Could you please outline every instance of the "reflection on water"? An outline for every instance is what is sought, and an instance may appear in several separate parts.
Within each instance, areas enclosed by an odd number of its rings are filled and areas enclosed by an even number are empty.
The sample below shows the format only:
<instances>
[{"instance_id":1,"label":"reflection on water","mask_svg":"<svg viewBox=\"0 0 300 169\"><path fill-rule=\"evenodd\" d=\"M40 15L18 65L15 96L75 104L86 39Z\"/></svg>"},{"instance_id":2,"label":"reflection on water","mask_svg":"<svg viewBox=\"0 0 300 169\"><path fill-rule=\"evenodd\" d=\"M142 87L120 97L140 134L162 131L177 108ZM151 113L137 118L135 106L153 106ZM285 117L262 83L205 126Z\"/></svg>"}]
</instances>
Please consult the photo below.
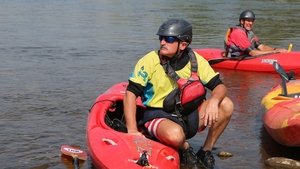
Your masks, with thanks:
<instances>
[{"instance_id":1,"label":"reflection on water","mask_svg":"<svg viewBox=\"0 0 300 169\"><path fill-rule=\"evenodd\" d=\"M299 18L300 3L296 0L287 0L247 1L234 0L226 2L214 0L204 0L200 2L195 0L175 1L166 0L162 2L157 0L141 1L102 0L76 1L67 0L37 1L32 0L22 1L11 0L2 2L0 8L0 100L1 111L0 116L0 141L2 148L0 159L4 162L1 168L72 168L71 160L60 158L59 152L61 144L71 144L78 145L86 150L85 137L86 118L89 108L98 95L117 82L126 81L129 73L137 59L146 53L158 47L158 40L155 34L160 24L169 17L185 18L193 24L194 32L192 48L204 48L211 47L222 48L224 35L227 28L237 23L239 13L246 7L254 10L257 15L255 26L256 32L263 42L278 47L287 47L290 42L294 44L293 50L300 50ZM260 101L264 94L273 86L280 82L279 76L272 74L219 70L228 89L230 98L235 102L235 110L230 124L216 145L215 152L220 150L229 151L235 155L231 158L223 160L216 157L216 168L224 169L239 168L264 168L264 159L273 156L288 156L293 153L299 153L270 142L270 138L262 133L262 125L261 118L264 111L260 105ZM200 133L190 141L196 150L201 145L206 133ZM82 168L92 168L91 160L82 164Z\"/></svg>"},{"instance_id":2,"label":"reflection on water","mask_svg":"<svg viewBox=\"0 0 300 169\"><path fill-rule=\"evenodd\" d=\"M298 160L300 160L299 153L300 155L300 147L289 147L283 146L274 141L269 135L265 129L265 128L262 127L261 130L261 152L263 159L266 159L270 157L284 157L293 159Z\"/></svg>"}]
</instances>

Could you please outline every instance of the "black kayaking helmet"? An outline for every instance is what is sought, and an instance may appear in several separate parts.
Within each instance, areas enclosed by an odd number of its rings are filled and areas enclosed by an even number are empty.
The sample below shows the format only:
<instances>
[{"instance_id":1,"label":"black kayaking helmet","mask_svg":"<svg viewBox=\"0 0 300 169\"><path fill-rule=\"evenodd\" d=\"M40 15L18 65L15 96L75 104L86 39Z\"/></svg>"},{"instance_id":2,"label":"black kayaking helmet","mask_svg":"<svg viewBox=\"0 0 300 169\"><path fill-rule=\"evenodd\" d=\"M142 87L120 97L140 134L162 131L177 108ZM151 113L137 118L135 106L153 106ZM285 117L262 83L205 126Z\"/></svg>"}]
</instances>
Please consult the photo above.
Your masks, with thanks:
<instances>
[{"instance_id":1,"label":"black kayaking helmet","mask_svg":"<svg viewBox=\"0 0 300 169\"><path fill-rule=\"evenodd\" d=\"M169 19L169 20L163 23L159 28L157 35L162 36L170 36L175 37L182 41L184 41L190 44L192 40L192 25L188 22L183 19Z\"/></svg>"},{"instance_id":2,"label":"black kayaking helmet","mask_svg":"<svg viewBox=\"0 0 300 169\"><path fill-rule=\"evenodd\" d=\"M242 19L251 19L255 20L255 15L253 11L249 10L246 10L244 11L240 14L239 21Z\"/></svg>"}]
</instances>

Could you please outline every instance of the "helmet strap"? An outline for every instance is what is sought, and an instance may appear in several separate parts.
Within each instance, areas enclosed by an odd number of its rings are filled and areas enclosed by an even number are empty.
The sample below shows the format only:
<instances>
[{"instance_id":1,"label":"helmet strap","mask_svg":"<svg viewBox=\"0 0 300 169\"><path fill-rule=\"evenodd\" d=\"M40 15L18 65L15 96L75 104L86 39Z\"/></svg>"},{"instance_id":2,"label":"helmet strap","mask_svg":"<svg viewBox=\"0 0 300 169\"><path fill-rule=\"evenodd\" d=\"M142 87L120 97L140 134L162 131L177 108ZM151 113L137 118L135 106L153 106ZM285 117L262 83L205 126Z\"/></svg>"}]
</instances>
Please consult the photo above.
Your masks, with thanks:
<instances>
[{"instance_id":1,"label":"helmet strap","mask_svg":"<svg viewBox=\"0 0 300 169\"><path fill-rule=\"evenodd\" d=\"M182 53L179 47L180 46L180 42L179 41L177 46L177 50L176 54L171 58L178 59L181 57Z\"/></svg>"},{"instance_id":2,"label":"helmet strap","mask_svg":"<svg viewBox=\"0 0 300 169\"><path fill-rule=\"evenodd\" d=\"M179 41L177 48L177 51L173 58L179 59L181 57L184 50L180 50L179 45L180 47L180 43L183 41ZM187 43L187 45L185 49L188 47L189 43Z\"/></svg>"},{"instance_id":3,"label":"helmet strap","mask_svg":"<svg viewBox=\"0 0 300 169\"><path fill-rule=\"evenodd\" d=\"M169 58L165 56L160 56L160 58L162 62L166 62L166 60L170 60L168 61L172 60L176 60L180 58L181 58L182 54L183 54L183 50L180 50L179 45L180 45L180 41L177 46L177 50L175 54L170 58ZM159 54L159 51L158 52Z\"/></svg>"}]
</instances>

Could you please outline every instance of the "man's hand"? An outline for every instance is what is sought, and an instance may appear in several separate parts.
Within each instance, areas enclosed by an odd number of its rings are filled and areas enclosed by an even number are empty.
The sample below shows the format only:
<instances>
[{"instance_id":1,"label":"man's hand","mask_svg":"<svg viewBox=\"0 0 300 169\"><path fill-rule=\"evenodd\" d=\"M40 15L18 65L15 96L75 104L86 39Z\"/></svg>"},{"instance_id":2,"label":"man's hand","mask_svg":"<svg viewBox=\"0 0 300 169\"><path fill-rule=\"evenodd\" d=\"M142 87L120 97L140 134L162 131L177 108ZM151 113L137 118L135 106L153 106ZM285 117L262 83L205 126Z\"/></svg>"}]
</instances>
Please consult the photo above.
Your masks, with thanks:
<instances>
[{"instance_id":1,"label":"man's hand","mask_svg":"<svg viewBox=\"0 0 300 169\"><path fill-rule=\"evenodd\" d=\"M204 119L204 126L206 126L211 127L214 123L218 121L218 115L219 111L218 113L219 100L217 99L211 98L207 100L207 104L205 109L203 113L201 113L201 119Z\"/></svg>"},{"instance_id":2,"label":"man's hand","mask_svg":"<svg viewBox=\"0 0 300 169\"><path fill-rule=\"evenodd\" d=\"M274 50L276 52L283 53L287 53L289 51L287 50L282 48L279 48Z\"/></svg>"}]
</instances>

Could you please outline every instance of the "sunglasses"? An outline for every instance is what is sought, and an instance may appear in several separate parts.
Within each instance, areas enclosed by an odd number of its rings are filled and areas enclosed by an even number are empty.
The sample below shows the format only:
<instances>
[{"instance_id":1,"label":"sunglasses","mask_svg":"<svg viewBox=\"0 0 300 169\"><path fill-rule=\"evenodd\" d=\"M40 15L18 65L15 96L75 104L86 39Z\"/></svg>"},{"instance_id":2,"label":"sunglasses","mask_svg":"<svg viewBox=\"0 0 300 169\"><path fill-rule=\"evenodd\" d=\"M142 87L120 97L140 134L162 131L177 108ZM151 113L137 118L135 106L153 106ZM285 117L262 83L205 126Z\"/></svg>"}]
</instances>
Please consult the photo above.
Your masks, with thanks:
<instances>
[{"instance_id":1,"label":"sunglasses","mask_svg":"<svg viewBox=\"0 0 300 169\"><path fill-rule=\"evenodd\" d=\"M178 40L177 39L176 37L168 36L159 36L159 40L162 41L163 39L168 43L173 43Z\"/></svg>"}]
</instances>

